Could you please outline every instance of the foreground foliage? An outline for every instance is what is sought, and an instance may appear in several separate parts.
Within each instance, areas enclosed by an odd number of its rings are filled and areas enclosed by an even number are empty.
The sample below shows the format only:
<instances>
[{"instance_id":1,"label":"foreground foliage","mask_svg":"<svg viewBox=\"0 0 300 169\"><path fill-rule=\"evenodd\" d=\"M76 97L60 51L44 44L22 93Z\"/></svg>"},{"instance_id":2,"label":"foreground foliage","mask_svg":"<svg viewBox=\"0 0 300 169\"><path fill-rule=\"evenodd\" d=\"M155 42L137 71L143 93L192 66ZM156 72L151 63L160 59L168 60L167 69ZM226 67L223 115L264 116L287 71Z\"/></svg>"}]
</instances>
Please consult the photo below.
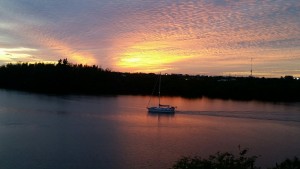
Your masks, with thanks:
<instances>
[{"instance_id":1,"label":"foreground foliage","mask_svg":"<svg viewBox=\"0 0 300 169\"><path fill-rule=\"evenodd\" d=\"M175 163L171 169L260 169L260 167L255 166L256 159L259 157L255 156L247 156L248 150L249 149L244 149L239 152L238 157L233 154L227 152L223 153L219 152L214 155L210 155L207 159L202 158L198 156L192 157L184 157L179 160ZM276 164L276 167L268 169L300 169L300 162L299 160L296 156L293 160L287 159L281 163L280 164Z\"/></svg>"},{"instance_id":2,"label":"foreground foliage","mask_svg":"<svg viewBox=\"0 0 300 169\"><path fill-rule=\"evenodd\" d=\"M210 155L208 159L203 159L200 157L196 156L192 158L193 157L184 157L178 161L176 163L172 168L173 169L259 169L255 166L254 166L257 156L249 156L251 157L246 156L248 150L246 149L240 151L238 156L236 157L232 154L227 152L223 153L218 152L214 155Z\"/></svg>"},{"instance_id":3,"label":"foreground foliage","mask_svg":"<svg viewBox=\"0 0 300 169\"><path fill-rule=\"evenodd\" d=\"M300 162L298 158L296 156L293 160L287 159L281 163L280 164L276 164L276 167L270 169L300 169Z\"/></svg>"}]
</instances>

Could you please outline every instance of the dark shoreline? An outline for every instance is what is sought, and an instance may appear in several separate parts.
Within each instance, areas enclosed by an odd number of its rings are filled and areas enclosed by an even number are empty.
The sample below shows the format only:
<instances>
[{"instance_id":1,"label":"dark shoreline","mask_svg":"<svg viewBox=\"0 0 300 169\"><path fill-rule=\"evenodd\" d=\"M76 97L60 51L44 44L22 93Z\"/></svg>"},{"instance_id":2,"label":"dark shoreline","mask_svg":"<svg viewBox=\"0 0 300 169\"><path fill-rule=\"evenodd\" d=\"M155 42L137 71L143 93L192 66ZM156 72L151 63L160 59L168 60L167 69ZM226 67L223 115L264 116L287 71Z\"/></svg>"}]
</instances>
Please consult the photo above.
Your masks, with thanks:
<instances>
[{"instance_id":1,"label":"dark shoreline","mask_svg":"<svg viewBox=\"0 0 300 169\"><path fill-rule=\"evenodd\" d=\"M42 63L30 64L26 63L8 64L0 67L0 88L39 93L61 95L150 95L152 94L158 75L151 73L130 73L114 72L94 65L90 66L79 64L71 64L66 61L55 64L46 64ZM197 76L176 74L162 76L162 83L161 94L165 96L179 96L187 98L198 98L202 97L237 100L252 100L278 102L300 102L300 81L289 76L282 78L267 78L245 77L204 76L198 75ZM154 91L155 95L158 92Z\"/></svg>"}]
</instances>

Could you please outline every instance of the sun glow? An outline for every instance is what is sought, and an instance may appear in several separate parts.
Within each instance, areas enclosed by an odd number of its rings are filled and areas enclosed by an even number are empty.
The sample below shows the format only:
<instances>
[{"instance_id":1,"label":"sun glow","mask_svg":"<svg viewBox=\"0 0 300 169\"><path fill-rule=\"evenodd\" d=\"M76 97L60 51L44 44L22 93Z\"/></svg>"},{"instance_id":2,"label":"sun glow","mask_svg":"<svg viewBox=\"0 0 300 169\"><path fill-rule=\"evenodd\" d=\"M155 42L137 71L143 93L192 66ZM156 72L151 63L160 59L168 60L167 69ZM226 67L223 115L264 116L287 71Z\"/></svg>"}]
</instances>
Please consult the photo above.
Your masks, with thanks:
<instances>
[{"instance_id":1,"label":"sun glow","mask_svg":"<svg viewBox=\"0 0 300 169\"><path fill-rule=\"evenodd\" d=\"M148 43L144 43L133 46L128 48L128 50L122 54L118 61L116 65L124 70L125 69L129 71L142 72L152 72L163 71L173 69L175 68L170 65L172 64L189 58L192 57L186 54L185 55L180 53L179 50L172 50L166 45L168 44L155 44L152 42L146 42Z\"/></svg>"}]
</instances>

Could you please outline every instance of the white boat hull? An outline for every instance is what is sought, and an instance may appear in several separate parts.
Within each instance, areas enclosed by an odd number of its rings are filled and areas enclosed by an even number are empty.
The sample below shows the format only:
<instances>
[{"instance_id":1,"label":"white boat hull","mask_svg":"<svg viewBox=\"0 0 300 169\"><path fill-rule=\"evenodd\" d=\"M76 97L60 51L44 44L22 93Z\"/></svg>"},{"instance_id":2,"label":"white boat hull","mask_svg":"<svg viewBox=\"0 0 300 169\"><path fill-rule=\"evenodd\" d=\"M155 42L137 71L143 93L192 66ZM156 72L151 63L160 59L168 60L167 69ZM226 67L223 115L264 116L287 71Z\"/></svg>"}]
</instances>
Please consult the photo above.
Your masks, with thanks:
<instances>
[{"instance_id":1,"label":"white boat hull","mask_svg":"<svg viewBox=\"0 0 300 169\"><path fill-rule=\"evenodd\" d=\"M175 107L148 107L147 110L148 108L148 112L153 113L175 113Z\"/></svg>"}]
</instances>

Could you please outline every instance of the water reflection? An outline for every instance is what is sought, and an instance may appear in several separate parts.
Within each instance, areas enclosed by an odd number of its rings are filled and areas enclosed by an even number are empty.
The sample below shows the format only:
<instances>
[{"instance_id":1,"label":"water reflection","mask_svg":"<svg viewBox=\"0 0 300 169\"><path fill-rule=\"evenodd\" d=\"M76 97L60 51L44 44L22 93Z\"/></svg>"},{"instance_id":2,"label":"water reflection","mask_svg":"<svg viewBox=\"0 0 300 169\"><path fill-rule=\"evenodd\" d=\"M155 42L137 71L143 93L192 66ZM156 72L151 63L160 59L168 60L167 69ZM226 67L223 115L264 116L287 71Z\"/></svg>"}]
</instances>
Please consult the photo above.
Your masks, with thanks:
<instances>
[{"instance_id":1,"label":"water reflection","mask_svg":"<svg viewBox=\"0 0 300 169\"><path fill-rule=\"evenodd\" d=\"M178 110L174 114L148 113L146 107L149 98L144 96L87 97L81 96L50 96L38 95L15 92L0 91L0 160L1 168L12 168L16 169L27 168L47 168L51 169L70 168L100 168L137 169L142 168L151 169L171 167L172 163L182 156L189 156L198 155L205 157L218 151L227 151L236 152L238 144L250 148L251 153L262 156L258 161L265 166L270 166L284 158L299 155L300 149L298 145L300 141L300 103L278 104L255 102L247 102L216 100L204 98L191 100L178 97L163 97L166 102L177 106Z\"/></svg>"},{"instance_id":2,"label":"water reflection","mask_svg":"<svg viewBox=\"0 0 300 169\"><path fill-rule=\"evenodd\" d=\"M175 115L175 113L166 113L160 112L162 113L154 112L148 112L148 116L155 117L159 117L157 118L164 117L169 117L167 118L171 117L174 117Z\"/></svg>"}]
</instances>

